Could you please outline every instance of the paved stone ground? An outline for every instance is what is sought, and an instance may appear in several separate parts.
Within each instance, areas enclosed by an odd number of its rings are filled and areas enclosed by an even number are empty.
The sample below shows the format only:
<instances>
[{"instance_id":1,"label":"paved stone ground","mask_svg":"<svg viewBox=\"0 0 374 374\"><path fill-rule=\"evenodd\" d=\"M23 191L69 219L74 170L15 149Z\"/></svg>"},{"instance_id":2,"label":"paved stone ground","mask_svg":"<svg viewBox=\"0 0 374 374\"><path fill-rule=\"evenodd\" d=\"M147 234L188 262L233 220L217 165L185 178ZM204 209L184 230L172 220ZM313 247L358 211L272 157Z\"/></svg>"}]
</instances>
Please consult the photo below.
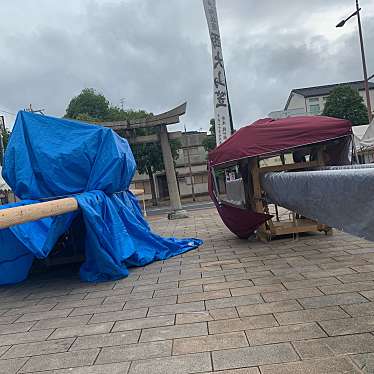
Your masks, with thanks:
<instances>
[{"instance_id":1,"label":"paved stone ground","mask_svg":"<svg viewBox=\"0 0 374 374\"><path fill-rule=\"evenodd\" d=\"M109 374L184 373L257 374L374 373L374 244L338 233L331 237L312 235L297 240L287 239L264 244L253 241L238 240L224 227L214 210L193 212L190 219L170 222L163 218L151 219L154 229L163 235L196 236L205 240L205 244L199 249L169 260L134 269L127 279L97 285L81 283L73 270L33 277L21 285L0 288L0 373Z\"/></svg>"}]
</instances>

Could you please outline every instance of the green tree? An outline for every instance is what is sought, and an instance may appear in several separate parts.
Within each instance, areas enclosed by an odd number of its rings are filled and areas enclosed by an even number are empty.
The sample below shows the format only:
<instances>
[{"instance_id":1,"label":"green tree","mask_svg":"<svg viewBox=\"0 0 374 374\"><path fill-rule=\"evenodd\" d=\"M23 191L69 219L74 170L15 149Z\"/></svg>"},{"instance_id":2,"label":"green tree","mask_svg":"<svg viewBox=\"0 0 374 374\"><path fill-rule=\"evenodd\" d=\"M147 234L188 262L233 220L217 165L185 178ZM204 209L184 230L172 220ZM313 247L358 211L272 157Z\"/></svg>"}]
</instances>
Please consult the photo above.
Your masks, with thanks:
<instances>
[{"instance_id":1,"label":"green tree","mask_svg":"<svg viewBox=\"0 0 374 374\"><path fill-rule=\"evenodd\" d=\"M143 119L154 115L143 110L124 110L115 106L110 105L109 101L102 94L98 93L93 89L86 88L77 96L72 99L67 107L65 117L91 123L96 123L110 121L119 121ZM137 164L138 173L143 174L148 174L151 189L153 205L157 205L157 201L153 174L164 170L164 166L160 144L158 143L130 144ZM170 144L173 157L175 161L179 156L178 151L181 147L180 141L171 141ZM142 136L155 134L155 128L146 129L142 128L134 130L136 136ZM119 129L118 134L125 138L129 136L128 132Z\"/></svg>"},{"instance_id":2,"label":"green tree","mask_svg":"<svg viewBox=\"0 0 374 374\"><path fill-rule=\"evenodd\" d=\"M1 134L4 148L4 151L6 148L9 140L10 134L10 130L8 129L4 126L1 130Z\"/></svg>"},{"instance_id":3,"label":"green tree","mask_svg":"<svg viewBox=\"0 0 374 374\"><path fill-rule=\"evenodd\" d=\"M215 119L212 118L210 121L210 126L209 130L210 134L202 141L202 144L205 150L208 151L208 152L216 147L216 142L215 123Z\"/></svg>"},{"instance_id":4,"label":"green tree","mask_svg":"<svg viewBox=\"0 0 374 374\"><path fill-rule=\"evenodd\" d=\"M90 88L84 88L80 94L72 99L69 104L67 108L65 117L73 119L86 118L91 118L95 121L100 120L104 120L107 116L109 112L110 107L109 102L103 94L97 93L94 89Z\"/></svg>"},{"instance_id":5,"label":"green tree","mask_svg":"<svg viewBox=\"0 0 374 374\"><path fill-rule=\"evenodd\" d=\"M368 124L368 113L362 97L359 95L358 91L353 89L347 85L340 85L332 91L327 100L322 115L327 116L344 119L350 120L354 126Z\"/></svg>"}]
</instances>

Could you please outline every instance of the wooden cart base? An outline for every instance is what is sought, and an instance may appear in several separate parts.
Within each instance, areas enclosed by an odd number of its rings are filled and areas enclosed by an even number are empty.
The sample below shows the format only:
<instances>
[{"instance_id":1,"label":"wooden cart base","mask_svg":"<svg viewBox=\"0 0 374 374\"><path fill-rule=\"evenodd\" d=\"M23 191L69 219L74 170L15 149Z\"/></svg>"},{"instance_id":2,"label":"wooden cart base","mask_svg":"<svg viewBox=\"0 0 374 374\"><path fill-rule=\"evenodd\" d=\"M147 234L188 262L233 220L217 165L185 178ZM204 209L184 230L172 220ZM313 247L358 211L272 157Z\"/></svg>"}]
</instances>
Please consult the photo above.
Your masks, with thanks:
<instances>
[{"instance_id":1,"label":"wooden cart base","mask_svg":"<svg viewBox=\"0 0 374 374\"><path fill-rule=\"evenodd\" d=\"M317 232L325 232L326 235L332 235L333 230L330 226L324 225L312 220L305 218L299 218L292 221L288 221L274 222L268 227L266 227L266 224L262 226L257 230L256 234L258 239L265 242L269 241L277 237L294 234Z\"/></svg>"}]
</instances>

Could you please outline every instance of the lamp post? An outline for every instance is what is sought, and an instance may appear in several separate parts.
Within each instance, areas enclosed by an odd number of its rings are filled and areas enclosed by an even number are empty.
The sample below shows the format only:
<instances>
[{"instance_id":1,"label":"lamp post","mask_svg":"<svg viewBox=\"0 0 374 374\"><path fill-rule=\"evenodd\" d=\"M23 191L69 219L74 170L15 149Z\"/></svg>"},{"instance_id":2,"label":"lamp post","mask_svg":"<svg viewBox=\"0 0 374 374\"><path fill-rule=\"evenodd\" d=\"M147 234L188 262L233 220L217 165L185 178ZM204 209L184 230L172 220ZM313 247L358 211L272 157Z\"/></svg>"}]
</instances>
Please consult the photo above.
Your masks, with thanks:
<instances>
[{"instance_id":1,"label":"lamp post","mask_svg":"<svg viewBox=\"0 0 374 374\"><path fill-rule=\"evenodd\" d=\"M363 69L364 81L365 92L366 94L367 106L369 122L370 124L372 120L372 112L370 98L369 88L368 84L368 80L372 78L373 76L369 78L368 78L366 65L366 61L364 49L364 44L363 39L361 22L360 15L361 8L359 6L359 0L356 0L356 11L349 16L349 17L344 20L343 20L336 25L336 27L343 27L348 20L357 15L358 25L360 44L361 53Z\"/></svg>"}]
</instances>

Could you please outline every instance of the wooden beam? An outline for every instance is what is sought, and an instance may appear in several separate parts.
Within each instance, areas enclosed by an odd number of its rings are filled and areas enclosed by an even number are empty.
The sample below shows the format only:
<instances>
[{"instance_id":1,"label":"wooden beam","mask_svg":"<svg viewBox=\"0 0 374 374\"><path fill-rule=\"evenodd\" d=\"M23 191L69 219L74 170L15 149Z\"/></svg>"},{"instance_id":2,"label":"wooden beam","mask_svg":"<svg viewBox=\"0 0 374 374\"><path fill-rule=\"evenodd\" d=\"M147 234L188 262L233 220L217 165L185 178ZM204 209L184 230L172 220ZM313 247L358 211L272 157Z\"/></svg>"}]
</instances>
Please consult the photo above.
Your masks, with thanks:
<instances>
[{"instance_id":1,"label":"wooden beam","mask_svg":"<svg viewBox=\"0 0 374 374\"><path fill-rule=\"evenodd\" d=\"M65 199L53 200L51 201L21 206L0 210L0 229L2 229L19 224L35 221L43 218L55 216L66 213L73 212L78 210L78 201L74 198L63 198Z\"/></svg>"},{"instance_id":2,"label":"wooden beam","mask_svg":"<svg viewBox=\"0 0 374 374\"><path fill-rule=\"evenodd\" d=\"M0 210L0 229L4 229L18 224L22 224L28 222L36 221L43 218L55 216L71 212L77 211L79 208L77 200L73 197L72 197L27 205L4 209ZM139 196L144 194L144 189L134 189L130 191L135 195Z\"/></svg>"},{"instance_id":3,"label":"wooden beam","mask_svg":"<svg viewBox=\"0 0 374 374\"><path fill-rule=\"evenodd\" d=\"M98 123L100 125L110 128L114 130L143 128L152 127L160 125L169 125L179 123L180 121L179 116L186 114L186 109L187 103L185 102L175 108L163 113L138 120L108 122Z\"/></svg>"}]
</instances>

